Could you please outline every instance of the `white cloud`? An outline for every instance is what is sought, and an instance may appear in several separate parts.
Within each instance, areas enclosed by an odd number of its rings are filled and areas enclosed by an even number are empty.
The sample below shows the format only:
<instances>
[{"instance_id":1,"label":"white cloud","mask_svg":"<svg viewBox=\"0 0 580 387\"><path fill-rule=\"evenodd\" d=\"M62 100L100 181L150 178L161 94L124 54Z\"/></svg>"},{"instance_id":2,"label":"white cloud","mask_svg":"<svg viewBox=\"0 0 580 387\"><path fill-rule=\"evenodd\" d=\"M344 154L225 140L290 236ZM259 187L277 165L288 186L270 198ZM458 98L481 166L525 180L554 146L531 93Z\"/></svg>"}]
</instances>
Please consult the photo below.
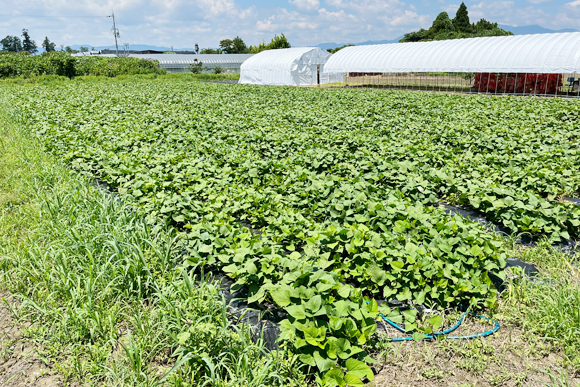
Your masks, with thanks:
<instances>
[{"instance_id":1,"label":"white cloud","mask_svg":"<svg viewBox=\"0 0 580 387\"><path fill-rule=\"evenodd\" d=\"M274 34L284 33L293 46L314 45L327 42L354 43L372 40L391 40L408 32L429 27L437 14L443 10L454 18L460 0L270 0L266 6L242 6L242 0L31 0L27 3L15 0L0 0L0 9L10 17L0 16L0 26L4 34L19 35L23 28L28 28L33 39L40 43L46 35L58 45L86 44L97 46L114 44L110 18L105 18L114 8L123 43L192 48L196 42L202 47L216 47L221 39L241 36L248 45L270 40ZM553 0L478 0L468 5L471 20L476 21L483 17L490 21L511 25L537 24L551 29L572 28L580 29L580 0L566 0L566 4L556 7ZM24 17L31 14L31 9L43 18Z\"/></svg>"},{"instance_id":2,"label":"white cloud","mask_svg":"<svg viewBox=\"0 0 580 387\"><path fill-rule=\"evenodd\" d=\"M273 23L273 18L269 18L268 20L261 21L257 21L256 24L256 29L259 31L273 31L277 28L276 24Z\"/></svg>"},{"instance_id":3,"label":"white cloud","mask_svg":"<svg viewBox=\"0 0 580 387\"><path fill-rule=\"evenodd\" d=\"M294 5L295 6L300 10L308 11L312 11L317 10L320 5L320 4L319 0L289 0L289 3Z\"/></svg>"}]
</instances>

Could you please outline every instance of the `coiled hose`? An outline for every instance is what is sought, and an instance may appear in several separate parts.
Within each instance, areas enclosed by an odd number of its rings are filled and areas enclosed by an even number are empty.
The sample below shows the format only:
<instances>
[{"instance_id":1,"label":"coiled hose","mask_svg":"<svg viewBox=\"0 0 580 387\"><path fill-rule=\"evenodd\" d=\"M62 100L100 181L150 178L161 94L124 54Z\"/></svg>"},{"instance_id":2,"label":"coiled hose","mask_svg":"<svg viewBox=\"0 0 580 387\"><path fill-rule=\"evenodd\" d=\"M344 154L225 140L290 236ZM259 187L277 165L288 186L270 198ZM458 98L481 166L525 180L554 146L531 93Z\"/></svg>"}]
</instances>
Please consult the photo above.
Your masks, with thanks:
<instances>
[{"instance_id":1,"label":"coiled hose","mask_svg":"<svg viewBox=\"0 0 580 387\"><path fill-rule=\"evenodd\" d=\"M432 333L433 334L425 334L425 339L434 339L439 336L444 336L448 339L465 340L489 336L500 330L500 325L497 320L493 320L487 317L465 311L455 325L445 331ZM468 314L485 320L489 322L493 322L494 326L492 329L482 333L460 336L447 336L459 328ZM410 333L402 327L389 319L381 313L378 314L390 325L399 331L406 334ZM411 335L407 337L397 338L390 338L391 341L396 342L409 341L414 339Z\"/></svg>"}]
</instances>

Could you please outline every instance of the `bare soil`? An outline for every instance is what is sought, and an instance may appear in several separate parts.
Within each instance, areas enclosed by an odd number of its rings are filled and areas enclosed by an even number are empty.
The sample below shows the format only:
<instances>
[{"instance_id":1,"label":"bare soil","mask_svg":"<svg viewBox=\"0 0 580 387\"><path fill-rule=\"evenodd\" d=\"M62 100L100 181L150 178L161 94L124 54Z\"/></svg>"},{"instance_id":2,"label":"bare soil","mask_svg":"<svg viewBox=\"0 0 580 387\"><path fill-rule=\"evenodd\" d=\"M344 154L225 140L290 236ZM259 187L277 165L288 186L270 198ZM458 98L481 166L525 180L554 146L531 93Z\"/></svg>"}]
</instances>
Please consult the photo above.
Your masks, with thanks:
<instances>
[{"instance_id":1,"label":"bare soil","mask_svg":"<svg viewBox=\"0 0 580 387\"><path fill-rule=\"evenodd\" d=\"M0 292L0 386L21 387L44 387L63 386L62 378L42 359L38 353L37 348L30 342L23 339L23 333L26 328L18 323L13 317L7 304L15 305L7 293Z\"/></svg>"},{"instance_id":2,"label":"bare soil","mask_svg":"<svg viewBox=\"0 0 580 387\"><path fill-rule=\"evenodd\" d=\"M525 386L535 387L554 386L580 386L580 375L572 375L565 370L565 358L559 351L555 351L548 343L540 340L530 341L525 339L521 330L515 327L502 327L498 332L486 338L471 340L443 340L435 342L408 342L393 345L393 349L386 355L385 360L377 368L378 373L374 382L368 383L367 387L403 386L407 387L414 386L436 387L445 386L470 387Z\"/></svg>"}]
</instances>

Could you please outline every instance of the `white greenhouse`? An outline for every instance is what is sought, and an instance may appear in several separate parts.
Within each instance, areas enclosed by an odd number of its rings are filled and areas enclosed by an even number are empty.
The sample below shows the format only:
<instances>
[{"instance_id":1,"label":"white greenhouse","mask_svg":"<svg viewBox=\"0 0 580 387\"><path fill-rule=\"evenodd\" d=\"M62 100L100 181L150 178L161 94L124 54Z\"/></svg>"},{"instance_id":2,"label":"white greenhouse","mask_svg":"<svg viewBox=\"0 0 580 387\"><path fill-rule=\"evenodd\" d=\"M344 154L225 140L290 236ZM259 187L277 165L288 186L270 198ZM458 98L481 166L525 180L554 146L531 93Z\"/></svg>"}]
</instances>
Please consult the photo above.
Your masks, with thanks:
<instances>
[{"instance_id":1,"label":"white greenhouse","mask_svg":"<svg viewBox=\"0 0 580 387\"><path fill-rule=\"evenodd\" d=\"M320 83L320 75L324 66L331 54L324 50L314 47L305 47L301 48L295 48L271 50L264 51L246 60L241 67L241 73L239 83L244 84L267 85L291 85L295 86L310 85L315 85Z\"/></svg>"},{"instance_id":2,"label":"white greenhouse","mask_svg":"<svg viewBox=\"0 0 580 387\"><path fill-rule=\"evenodd\" d=\"M341 82L351 86L379 87L405 89L521 94L567 95L579 92L580 56L580 32L473 38L427 42L403 43L346 47L332 56L325 65L321 78L323 83Z\"/></svg>"},{"instance_id":3,"label":"white greenhouse","mask_svg":"<svg viewBox=\"0 0 580 387\"><path fill-rule=\"evenodd\" d=\"M190 71L190 65L199 62L203 64L204 72L213 72L216 67L221 67L225 73L239 73L242 63L254 54L128 54L129 57L142 59L155 60L159 62L159 67L173 73L186 73ZM93 56L114 57L117 55L110 54L78 53L73 56Z\"/></svg>"},{"instance_id":4,"label":"white greenhouse","mask_svg":"<svg viewBox=\"0 0 580 387\"><path fill-rule=\"evenodd\" d=\"M186 72L190 72L190 65L199 62L203 63L205 71L213 72L216 67L220 67L226 72L231 72L238 73L243 62L254 55L250 54L166 54L131 54L130 57L155 60L159 61L160 67L172 73Z\"/></svg>"}]
</instances>

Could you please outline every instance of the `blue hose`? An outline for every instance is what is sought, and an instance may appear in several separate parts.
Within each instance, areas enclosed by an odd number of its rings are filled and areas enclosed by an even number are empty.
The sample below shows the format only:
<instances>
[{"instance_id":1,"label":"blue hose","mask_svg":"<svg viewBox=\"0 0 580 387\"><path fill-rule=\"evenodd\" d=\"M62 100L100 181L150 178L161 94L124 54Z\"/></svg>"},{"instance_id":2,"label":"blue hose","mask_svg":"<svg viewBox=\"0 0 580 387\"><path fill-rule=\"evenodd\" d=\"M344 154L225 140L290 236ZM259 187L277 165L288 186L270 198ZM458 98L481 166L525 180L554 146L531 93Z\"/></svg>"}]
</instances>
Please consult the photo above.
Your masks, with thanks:
<instances>
[{"instance_id":1,"label":"blue hose","mask_svg":"<svg viewBox=\"0 0 580 387\"><path fill-rule=\"evenodd\" d=\"M450 328L444 331L431 334L425 334L425 339L434 339L439 336L444 336L448 339L464 340L477 338L481 337L485 337L493 334L499 330L500 326L499 322L483 316L471 313L469 314L479 318L484 319L489 322L493 321L494 326L491 330L481 333L471 335L461 336L448 336L449 333L451 333L460 327L468 313L469 312L464 312L456 324ZM408 334L408 332L402 327L390 320L381 313L380 312L380 316L390 325L399 331ZM399 338L390 338L391 341L396 342L407 341L414 340L412 336L407 337Z\"/></svg>"}]
</instances>

